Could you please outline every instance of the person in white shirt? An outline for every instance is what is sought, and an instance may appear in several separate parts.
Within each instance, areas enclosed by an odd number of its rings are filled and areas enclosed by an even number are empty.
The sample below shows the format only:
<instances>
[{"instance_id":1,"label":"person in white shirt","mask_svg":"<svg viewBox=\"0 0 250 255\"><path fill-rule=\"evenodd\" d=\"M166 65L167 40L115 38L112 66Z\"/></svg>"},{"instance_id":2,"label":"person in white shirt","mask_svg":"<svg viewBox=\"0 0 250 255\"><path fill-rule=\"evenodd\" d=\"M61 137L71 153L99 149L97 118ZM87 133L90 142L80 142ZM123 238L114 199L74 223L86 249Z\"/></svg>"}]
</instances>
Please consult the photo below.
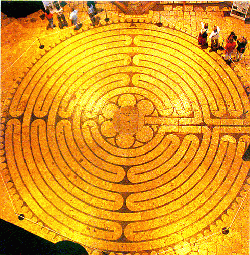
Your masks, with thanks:
<instances>
[{"instance_id":1,"label":"person in white shirt","mask_svg":"<svg viewBox=\"0 0 250 255\"><path fill-rule=\"evenodd\" d=\"M70 17L69 17L72 23L72 25L76 25L75 26L74 30L79 30L82 26L82 24L80 23L78 24L77 20L78 18L77 13L78 15L78 10L76 10L73 8L71 8L71 10Z\"/></svg>"},{"instance_id":2,"label":"person in white shirt","mask_svg":"<svg viewBox=\"0 0 250 255\"><path fill-rule=\"evenodd\" d=\"M211 49L215 51L217 51L219 44L218 42L220 29L218 26L214 26L214 30L211 33L209 37L211 40Z\"/></svg>"},{"instance_id":3,"label":"person in white shirt","mask_svg":"<svg viewBox=\"0 0 250 255\"><path fill-rule=\"evenodd\" d=\"M73 8L71 8L71 10L70 17L69 17L72 23L72 24L76 26L77 24L77 17L78 11Z\"/></svg>"}]
</instances>

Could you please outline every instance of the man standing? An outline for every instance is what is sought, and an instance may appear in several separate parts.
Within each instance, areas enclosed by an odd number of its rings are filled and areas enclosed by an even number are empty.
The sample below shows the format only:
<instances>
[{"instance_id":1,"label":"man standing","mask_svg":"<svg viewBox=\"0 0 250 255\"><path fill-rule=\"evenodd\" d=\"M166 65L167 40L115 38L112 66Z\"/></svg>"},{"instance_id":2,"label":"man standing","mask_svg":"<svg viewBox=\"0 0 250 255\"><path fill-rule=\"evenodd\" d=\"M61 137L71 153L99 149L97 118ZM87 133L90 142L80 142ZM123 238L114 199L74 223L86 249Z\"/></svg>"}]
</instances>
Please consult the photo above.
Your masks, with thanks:
<instances>
[{"instance_id":1,"label":"man standing","mask_svg":"<svg viewBox=\"0 0 250 255\"><path fill-rule=\"evenodd\" d=\"M219 47L219 43L218 43L220 28L218 26L214 26L214 30L212 32L209 37L211 40L211 50L213 51L217 51L218 47Z\"/></svg>"},{"instance_id":2,"label":"man standing","mask_svg":"<svg viewBox=\"0 0 250 255\"><path fill-rule=\"evenodd\" d=\"M78 11L73 8L71 8L71 10L70 17L69 17L72 23L72 25L75 25L75 28L73 29L78 30L80 29L82 25L77 23L78 16L77 18Z\"/></svg>"},{"instance_id":3,"label":"man standing","mask_svg":"<svg viewBox=\"0 0 250 255\"><path fill-rule=\"evenodd\" d=\"M55 12L57 13L57 17L60 29L61 29L65 26L68 26L68 24L63 13L63 9L60 6L58 2L55 2L54 5L56 9Z\"/></svg>"},{"instance_id":4,"label":"man standing","mask_svg":"<svg viewBox=\"0 0 250 255\"><path fill-rule=\"evenodd\" d=\"M95 5L95 1L87 1L88 13L91 20L93 26L98 25L100 18L98 17L94 17L96 16L98 12Z\"/></svg>"}]
</instances>

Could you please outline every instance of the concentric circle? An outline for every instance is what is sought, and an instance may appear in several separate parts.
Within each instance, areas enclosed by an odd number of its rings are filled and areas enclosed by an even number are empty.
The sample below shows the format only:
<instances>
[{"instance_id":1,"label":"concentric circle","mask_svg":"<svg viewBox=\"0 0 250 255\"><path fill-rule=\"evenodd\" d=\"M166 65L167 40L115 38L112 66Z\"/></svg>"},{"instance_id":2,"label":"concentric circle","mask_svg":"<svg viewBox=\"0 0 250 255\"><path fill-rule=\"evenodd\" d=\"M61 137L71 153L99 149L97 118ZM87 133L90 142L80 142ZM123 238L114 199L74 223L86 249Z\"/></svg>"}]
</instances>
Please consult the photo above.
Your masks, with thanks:
<instances>
[{"instance_id":1,"label":"concentric circle","mask_svg":"<svg viewBox=\"0 0 250 255\"><path fill-rule=\"evenodd\" d=\"M211 55L196 46L196 39L182 32L145 23L132 26L126 22L96 28L77 34L56 46L39 59L26 75L8 104L5 122L4 156L8 162L3 170L9 174L9 190L19 195L14 201L21 214L24 208L32 212L29 218L36 217L51 229L75 241L95 249L121 252L152 251L171 246L204 230L227 210L241 189L249 169L249 163L242 161L242 156L250 140L249 117L242 114L250 110L248 100L241 83L230 67L224 64L217 54Z\"/></svg>"}]
</instances>

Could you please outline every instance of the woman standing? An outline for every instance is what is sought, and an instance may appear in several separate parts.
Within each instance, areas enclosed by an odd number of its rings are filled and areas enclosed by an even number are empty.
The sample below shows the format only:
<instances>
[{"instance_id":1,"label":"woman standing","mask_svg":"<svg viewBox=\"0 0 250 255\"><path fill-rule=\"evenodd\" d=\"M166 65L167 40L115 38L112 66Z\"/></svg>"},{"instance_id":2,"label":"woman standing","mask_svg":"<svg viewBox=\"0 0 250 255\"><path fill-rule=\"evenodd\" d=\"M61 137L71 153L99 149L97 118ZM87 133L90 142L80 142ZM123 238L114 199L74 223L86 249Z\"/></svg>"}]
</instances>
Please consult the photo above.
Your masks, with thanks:
<instances>
[{"instance_id":1,"label":"woman standing","mask_svg":"<svg viewBox=\"0 0 250 255\"><path fill-rule=\"evenodd\" d=\"M201 21L202 28L199 34L198 40L198 44L202 46L203 47L207 47L208 45L207 41L208 31L208 23L205 23L205 24L202 22Z\"/></svg>"},{"instance_id":2,"label":"woman standing","mask_svg":"<svg viewBox=\"0 0 250 255\"><path fill-rule=\"evenodd\" d=\"M46 9L45 12L45 16L49 22L49 26L53 29L56 27L53 23L53 15L54 14L50 13L49 9Z\"/></svg>"},{"instance_id":3,"label":"woman standing","mask_svg":"<svg viewBox=\"0 0 250 255\"><path fill-rule=\"evenodd\" d=\"M227 41L227 43L225 47L225 60L229 63L231 63L232 59L231 60L231 55L234 50L236 46L236 42L233 40L234 39L229 37Z\"/></svg>"}]
</instances>

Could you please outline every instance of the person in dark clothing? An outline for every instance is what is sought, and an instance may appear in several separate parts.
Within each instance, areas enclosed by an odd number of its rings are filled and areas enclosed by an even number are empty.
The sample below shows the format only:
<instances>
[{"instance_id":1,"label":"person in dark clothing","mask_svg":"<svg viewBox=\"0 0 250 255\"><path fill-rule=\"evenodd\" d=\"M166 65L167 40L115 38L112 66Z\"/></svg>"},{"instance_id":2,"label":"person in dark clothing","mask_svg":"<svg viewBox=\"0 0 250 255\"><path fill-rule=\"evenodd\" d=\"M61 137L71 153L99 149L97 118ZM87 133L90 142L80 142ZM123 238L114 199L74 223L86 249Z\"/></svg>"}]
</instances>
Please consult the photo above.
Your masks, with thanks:
<instances>
[{"instance_id":1,"label":"person in dark clothing","mask_svg":"<svg viewBox=\"0 0 250 255\"><path fill-rule=\"evenodd\" d=\"M95 26L97 22L96 23L96 19L95 15L97 14L96 6L95 8L95 2L93 1L87 1L88 13L91 20L93 26Z\"/></svg>"},{"instance_id":2,"label":"person in dark clothing","mask_svg":"<svg viewBox=\"0 0 250 255\"><path fill-rule=\"evenodd\" d=\"M96 2L94 1L87 1L88 13L91 20L93 26L98 25L100 20L100 18L101 17L95 16L99 13L103 11L103 9L97 8L96 7Z\"/></svg>"},{"instance_id":3,"label":"person in dark clothing","mask_svg":"<svg viewBox=\"0 0 250 255\"><path fill-rule=\"evenodd\" d=\"M235 41L237 40L237 37L234 32L231 32L226 41L226 43L227 43L232 40Z\"/></svg>"},{"instance_id":4,"label":"person in dark clothing","mask_svg":"<svg viewBox=\"0 0 250 255\"><path fill-rule=\"evenodd\" d=\"M241 60L242 56L245 51L247 43L247 39L243 36L240 40L237 41L237 48L236 61L237 61Z\"/></svg>"},{"instance_id":5,"label":"person in dark clothing","mask_svg":"<svg viewBox=\"0 0 250 255\"><path fill-rule=\"evenodd\" d=\"M87 4L88 8L91 8L91 5L94 10L95 14L97 14L97 12L95 4L96 4L95 1L87 1Z\"/></svg>"},{"instance_id":6,"label":"person in dark clothing","mask_svg":"<svg viewBox=\"0 0 250 255\"><path fill-rule=\"evenodd\" d=\"M56 2L55 0L54 5L56 8L57 17L60 29L61 29L65 26L68 26L68 24L65 17L63 13L63 9L62 9L57 1Z\"/></svg>"},{"instance_id":7,"label":"person in dark clothing","mask_svg":"<svg viewBox=\"0 0 250 255\"><path fill-rule=\"evenodd\" d=\"M207 41L208 31L208 23L205 23L205 24L202 22L201 21L202 28L199 34L198 40L198 44L202 46L200 47L207 47L208 45Z\"/></svg>"}]
</instances>

